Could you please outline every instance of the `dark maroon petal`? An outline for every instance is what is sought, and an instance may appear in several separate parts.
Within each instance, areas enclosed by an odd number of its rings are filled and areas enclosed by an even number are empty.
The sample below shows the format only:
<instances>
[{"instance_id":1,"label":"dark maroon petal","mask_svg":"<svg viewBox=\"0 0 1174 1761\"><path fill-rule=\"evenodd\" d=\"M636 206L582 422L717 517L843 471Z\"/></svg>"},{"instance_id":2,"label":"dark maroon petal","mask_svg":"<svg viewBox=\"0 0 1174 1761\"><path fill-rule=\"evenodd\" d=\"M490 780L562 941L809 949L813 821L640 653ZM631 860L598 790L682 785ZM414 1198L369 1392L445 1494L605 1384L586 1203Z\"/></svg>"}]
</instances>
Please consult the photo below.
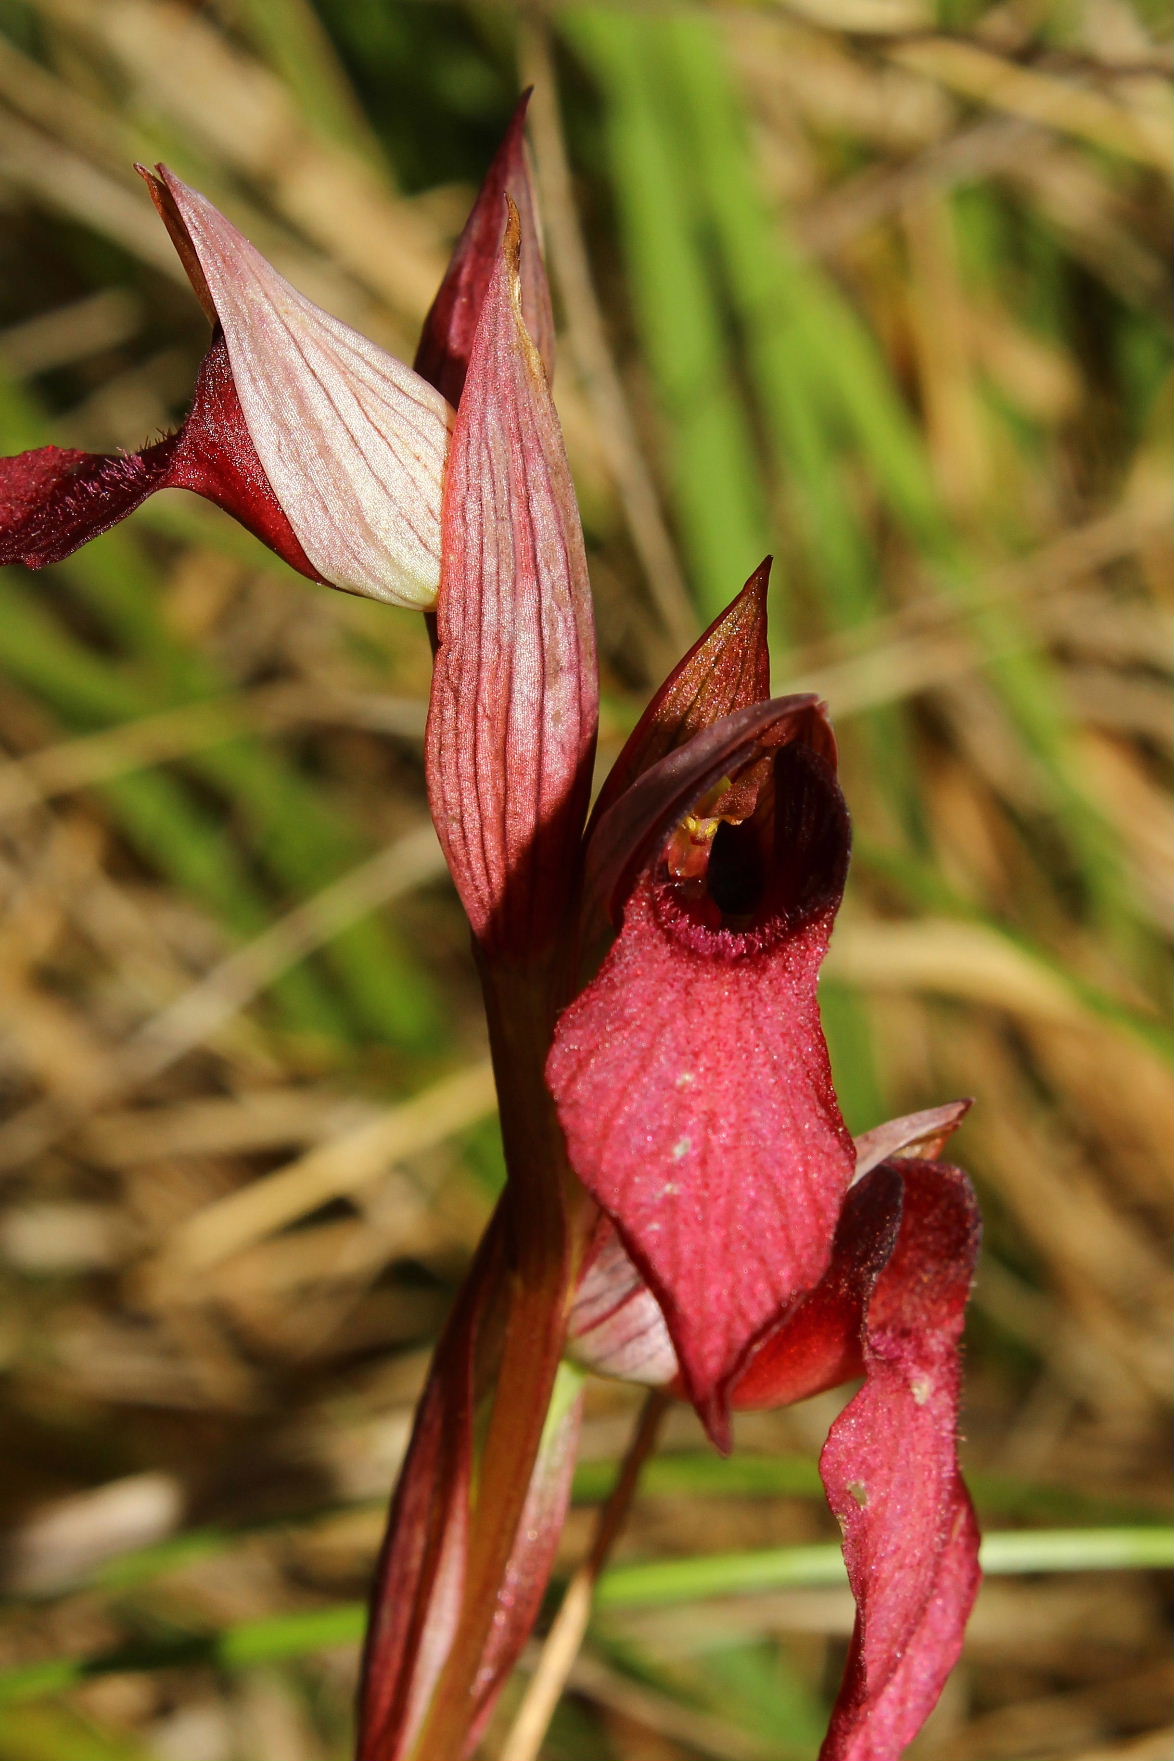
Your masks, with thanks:
<instances>
[{"instance_id":1,"label":"dark maroon petal","mask_svg":"<svg viewBox=\"0 0 1174 1761\"><path fill-rule=\"evenodd\" d=\"M499 259L507 195L517 209L521 226L521 306L523 319L544 363L548 379L554 376L554 323L543 255L537 203L523 131L530 92L522 97L476 199L426 321L413 367L455 406L459 405L482 301Z\"/></svg>"},{"instance_id":2,"label":"dark maroon petal","mask_svg":"<svg viewBox=\"0 0 1174 1761\"><path fill-rule=\"evenodd\" d=\"M723 717L640 773L605 815L596 817L587 852L585 893L590 907L617 920L638 872L661 846L690 805L724 777L742 769L766 751L802 742L834 770L836 759L835 740L822 703L815 695L796 695L753 704Z\"/></svg>"},{"instance_id":3,"label":"dark maroon petal","mask_svg":"<svg viewBox=\"0 0 1174 1761\"><path fill-rule=\"evenodd\" d=\"M487 948L517 954L536 953L564 932L578 873L578 849L594 750L597 704L592 613L581 527L562 438L543 368L520 315L517 215L485 297L456 423L444 489L441 586L437 609L438 646L427 729L427 774L434 822L475 934Z\"/></svg>"},{"instance_id":4,"label":"dark maroon petal","mask_svg":"<svg viewBox=\"0 0 1174 1761\"><path fill-rule=\"evenodd\" d=\"M817 748L795 740L780 746L760 737L754 752L769 765L769 848L757 851L756 901L739 898L725 916L720 901L741 888L737 830L732 867L720 856L721 831L714 840L708 894L700 903L669 871L663 851L646 867L626 905L622 930L596 979L560 1018L547 1069L575 1171L609 1215L663 1310L689 1396L721 1447L728 1441L728 1382L755 1337L822 1276L855 1159L835 1098L816 1000L816 982L843 887L848 851L847 815L831 768ZM671 768L721 732L721 724L657 766ZM655 777L650 770L629 795ZM790 708L782 727L793 732Z\"/></svg>"},{"instance_id":5,"label":"dark maroon petal","mask_svg":"<svg viewBox=\"0 0 1174 1761\"><path fill-rule=\"evenodd\" d=\"M904 1184L896 1171L884 1169L856 1185L846 1197L836 1233L830 1264L818 1285L781 1322L773 1324L752 1345L731 1384L731 1402L736 1411L780 1408L836 1387L862 1373L864 1320L873 1289L893 1250L901 1223Z\"/></svg>"},{"instance_id":6,"label":"dark maroon petal","mask_svg":"<svg viewBox=\"0 0 1174 1761\"><path fill-rule=\"evenodd\" d=\"M180 431L134 455L104 455L47 446L0 462L0 563L22 562L35 569L59 561L133 512L150 495L163 488L188 488L223 507L302 574L319 581L274 495L248 434L234 386L222 336L218 332L202 364L191 410Z\"/></svg>"},{"instance_id":7,"label":"dark maroon petal","mask_svg":"<svg viewBox=\"0 0 1174 1761\"><path fill-rule=\"evenodd\" d=\"M961 1331L980 1241L980 1224L971 1185L959 1169L904 1159L869 1174L862 1188L889 1171L898 1170L905 1187L898 1241L869 1302L863 1353L866 1382L833 1426L820 1461L827 1497L843 1531L845 1559L857 1606L857 1621L844 1679L822 1753L824 1761L893 1761L920 1730L960 1652L965 1626L980 1580L977 1524L957 1463Z\"/></svg>"},{"instance_id":8,"label":"dark maroon petal","mask_svg":"<svg viewBox=\"0 0 1174 1761\"><path fill-rule=\"evenodd\" d=\"M128 456L95 454L49 446L0 460L0 564L20 562L33 569L57 562L131 513L155 490L165 486L177 443L174 436L138 454Z\"/></svg>"},{"instance_id":9,"label":"dark maroon petal","mask_svg":"<svg viewBox=\"0 0 1174 1761\"><path fill-rule=\"evenodd\" d=\"M655 694L608 775L593 808L593 820L596 824L638 777L658 761L725 716L769 698L769 662L766 602L772 559L767 556L729 606L712 623Z\"/></svg>"}]
</instances>

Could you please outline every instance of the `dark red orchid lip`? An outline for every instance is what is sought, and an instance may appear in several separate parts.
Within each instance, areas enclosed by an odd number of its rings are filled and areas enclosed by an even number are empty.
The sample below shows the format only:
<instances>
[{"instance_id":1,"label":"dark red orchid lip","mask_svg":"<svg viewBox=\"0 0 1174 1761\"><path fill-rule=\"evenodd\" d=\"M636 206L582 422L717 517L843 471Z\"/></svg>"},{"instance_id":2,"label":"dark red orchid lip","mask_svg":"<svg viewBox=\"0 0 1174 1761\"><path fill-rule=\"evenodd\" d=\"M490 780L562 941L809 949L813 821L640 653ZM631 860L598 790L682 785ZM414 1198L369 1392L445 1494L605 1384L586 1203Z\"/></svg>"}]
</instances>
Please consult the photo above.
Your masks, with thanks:
<instances>
[{"instance_id":1,"label":"dark red orchid lip","mask_svg":"<svg viewBox=\"0 0 1174 1761\"><path fill-rule=\"evenodd\" d=\"M650 767L603 817L595 834L597 892L622 902L623 923L598 975L561 1016L546 1069L576 1172L613 1222L662 1309L689 1395L718 1444L729 1446L729 1381L751 1339L817 1282L827 1262L841 1202L851 1180L854 1153L835 1100L819 1018L816 982L847 872L848 817L828 755L835 750L818 700L799 697L738 710ZM762 762L757 803L768 808L756 895L746 911L723 911L710 883L707 848L696 875L682 879L672 871L668 837L700 794L708 812L718 780Z\"/></svg>"}]
</instances>

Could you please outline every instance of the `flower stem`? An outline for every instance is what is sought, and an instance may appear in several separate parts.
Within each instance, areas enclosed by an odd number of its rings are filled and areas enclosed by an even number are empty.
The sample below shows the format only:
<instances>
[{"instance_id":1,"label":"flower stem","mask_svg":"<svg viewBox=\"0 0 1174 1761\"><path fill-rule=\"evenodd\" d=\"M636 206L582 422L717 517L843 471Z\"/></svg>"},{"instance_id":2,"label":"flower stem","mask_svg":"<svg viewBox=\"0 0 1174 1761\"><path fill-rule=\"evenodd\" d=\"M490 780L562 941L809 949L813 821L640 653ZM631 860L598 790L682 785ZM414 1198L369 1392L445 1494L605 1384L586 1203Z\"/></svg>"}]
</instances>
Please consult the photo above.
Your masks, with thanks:
<instances>
[{"instance_id":1,"label":"flower stem","mask_svg":"<svg viewBox=\"0 0 1174 1761\"><path fill-rule=\"evenodd\" d=\"M661 1423L669 1403L669 1395L658 1389L649 1392L610 1496L600 1511L589 1553L573 1575L543 1647L539 1661L501 1751L501 1761L536 1761L541 1745L584 1638L590 1615L595 1588L629 1512L642 1468L655 1447Z\"/></svg>"}]
</instances>

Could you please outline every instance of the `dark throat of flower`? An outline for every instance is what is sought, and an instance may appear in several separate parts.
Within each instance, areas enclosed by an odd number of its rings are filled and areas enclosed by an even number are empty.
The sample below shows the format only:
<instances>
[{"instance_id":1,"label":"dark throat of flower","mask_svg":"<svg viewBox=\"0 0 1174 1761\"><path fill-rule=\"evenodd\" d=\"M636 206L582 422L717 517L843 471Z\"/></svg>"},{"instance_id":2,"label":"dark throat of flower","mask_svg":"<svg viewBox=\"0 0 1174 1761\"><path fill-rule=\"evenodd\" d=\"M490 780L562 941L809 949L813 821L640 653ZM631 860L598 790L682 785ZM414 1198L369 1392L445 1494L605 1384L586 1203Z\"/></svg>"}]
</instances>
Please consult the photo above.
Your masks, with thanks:
<instances>
[{"instance_id":1,"label":"dark throat of flower","mask_svg":"<svg viewBox=\"0 0 1174 1761\"><path fill-rule=\"evenodd\" d=\"M761 952L839 899L847 857L846 826L830 771L824 760L804 745L792 744L756 761L734 778L724 777L693 805L671 833L656 873L655 896L662 927L698 948L712 936L718 939L711 952Z\"/></svg>"}]
</instances>

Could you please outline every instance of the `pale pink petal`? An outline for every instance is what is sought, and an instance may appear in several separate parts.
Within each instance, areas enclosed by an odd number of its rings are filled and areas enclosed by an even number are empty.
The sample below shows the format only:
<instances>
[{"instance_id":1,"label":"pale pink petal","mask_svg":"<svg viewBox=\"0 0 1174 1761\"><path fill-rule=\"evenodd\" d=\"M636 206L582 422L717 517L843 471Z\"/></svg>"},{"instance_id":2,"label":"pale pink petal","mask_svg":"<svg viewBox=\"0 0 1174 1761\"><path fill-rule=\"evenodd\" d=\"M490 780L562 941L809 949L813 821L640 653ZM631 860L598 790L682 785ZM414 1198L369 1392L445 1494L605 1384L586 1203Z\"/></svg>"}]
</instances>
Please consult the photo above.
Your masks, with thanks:
<instances>
[{"instance_id":1,"label":"pale pink petal","mask_svg":"<svg viewBox=\"0 0 1174 1761\"><path fill-rule=\"evenodd\" d=\"M585 1265L568 1318L567 1355L577 1364L600 1375L649 1386L667 1386L677 1378L679 1367L662 1311L622 1243L610 1219L601 1214L585 1258Z\"/></svg>"},{"instance_id":2,"label":"pale pink petal","mask_svg":"<svg viewBox=\"0 0 1174 1761\"><path fill-rule=\"evenodd\" d=\"M856 1155L855 1179L859 1180L873 1168L891 1157L908 1156L929 1160L936 1159L971 1107L969 1098L888 1121L855 1137Z\"/></svg>"},{"instance_id":3,"label":"pale pink petal","mask_svg":"<svg viewBox=\"0 0 1174 1761\"><path fill-rule=\"evenodd\" d=\"M434 603L440 575L440 516L442 485L452 414L444 399L418 375L295 290L206 198L161 166L159 173L191 242L226 339L235 385L253 446L281 506L317 574L338 588L400 605L426 607Z\"/></svg>"}]
</instances>

